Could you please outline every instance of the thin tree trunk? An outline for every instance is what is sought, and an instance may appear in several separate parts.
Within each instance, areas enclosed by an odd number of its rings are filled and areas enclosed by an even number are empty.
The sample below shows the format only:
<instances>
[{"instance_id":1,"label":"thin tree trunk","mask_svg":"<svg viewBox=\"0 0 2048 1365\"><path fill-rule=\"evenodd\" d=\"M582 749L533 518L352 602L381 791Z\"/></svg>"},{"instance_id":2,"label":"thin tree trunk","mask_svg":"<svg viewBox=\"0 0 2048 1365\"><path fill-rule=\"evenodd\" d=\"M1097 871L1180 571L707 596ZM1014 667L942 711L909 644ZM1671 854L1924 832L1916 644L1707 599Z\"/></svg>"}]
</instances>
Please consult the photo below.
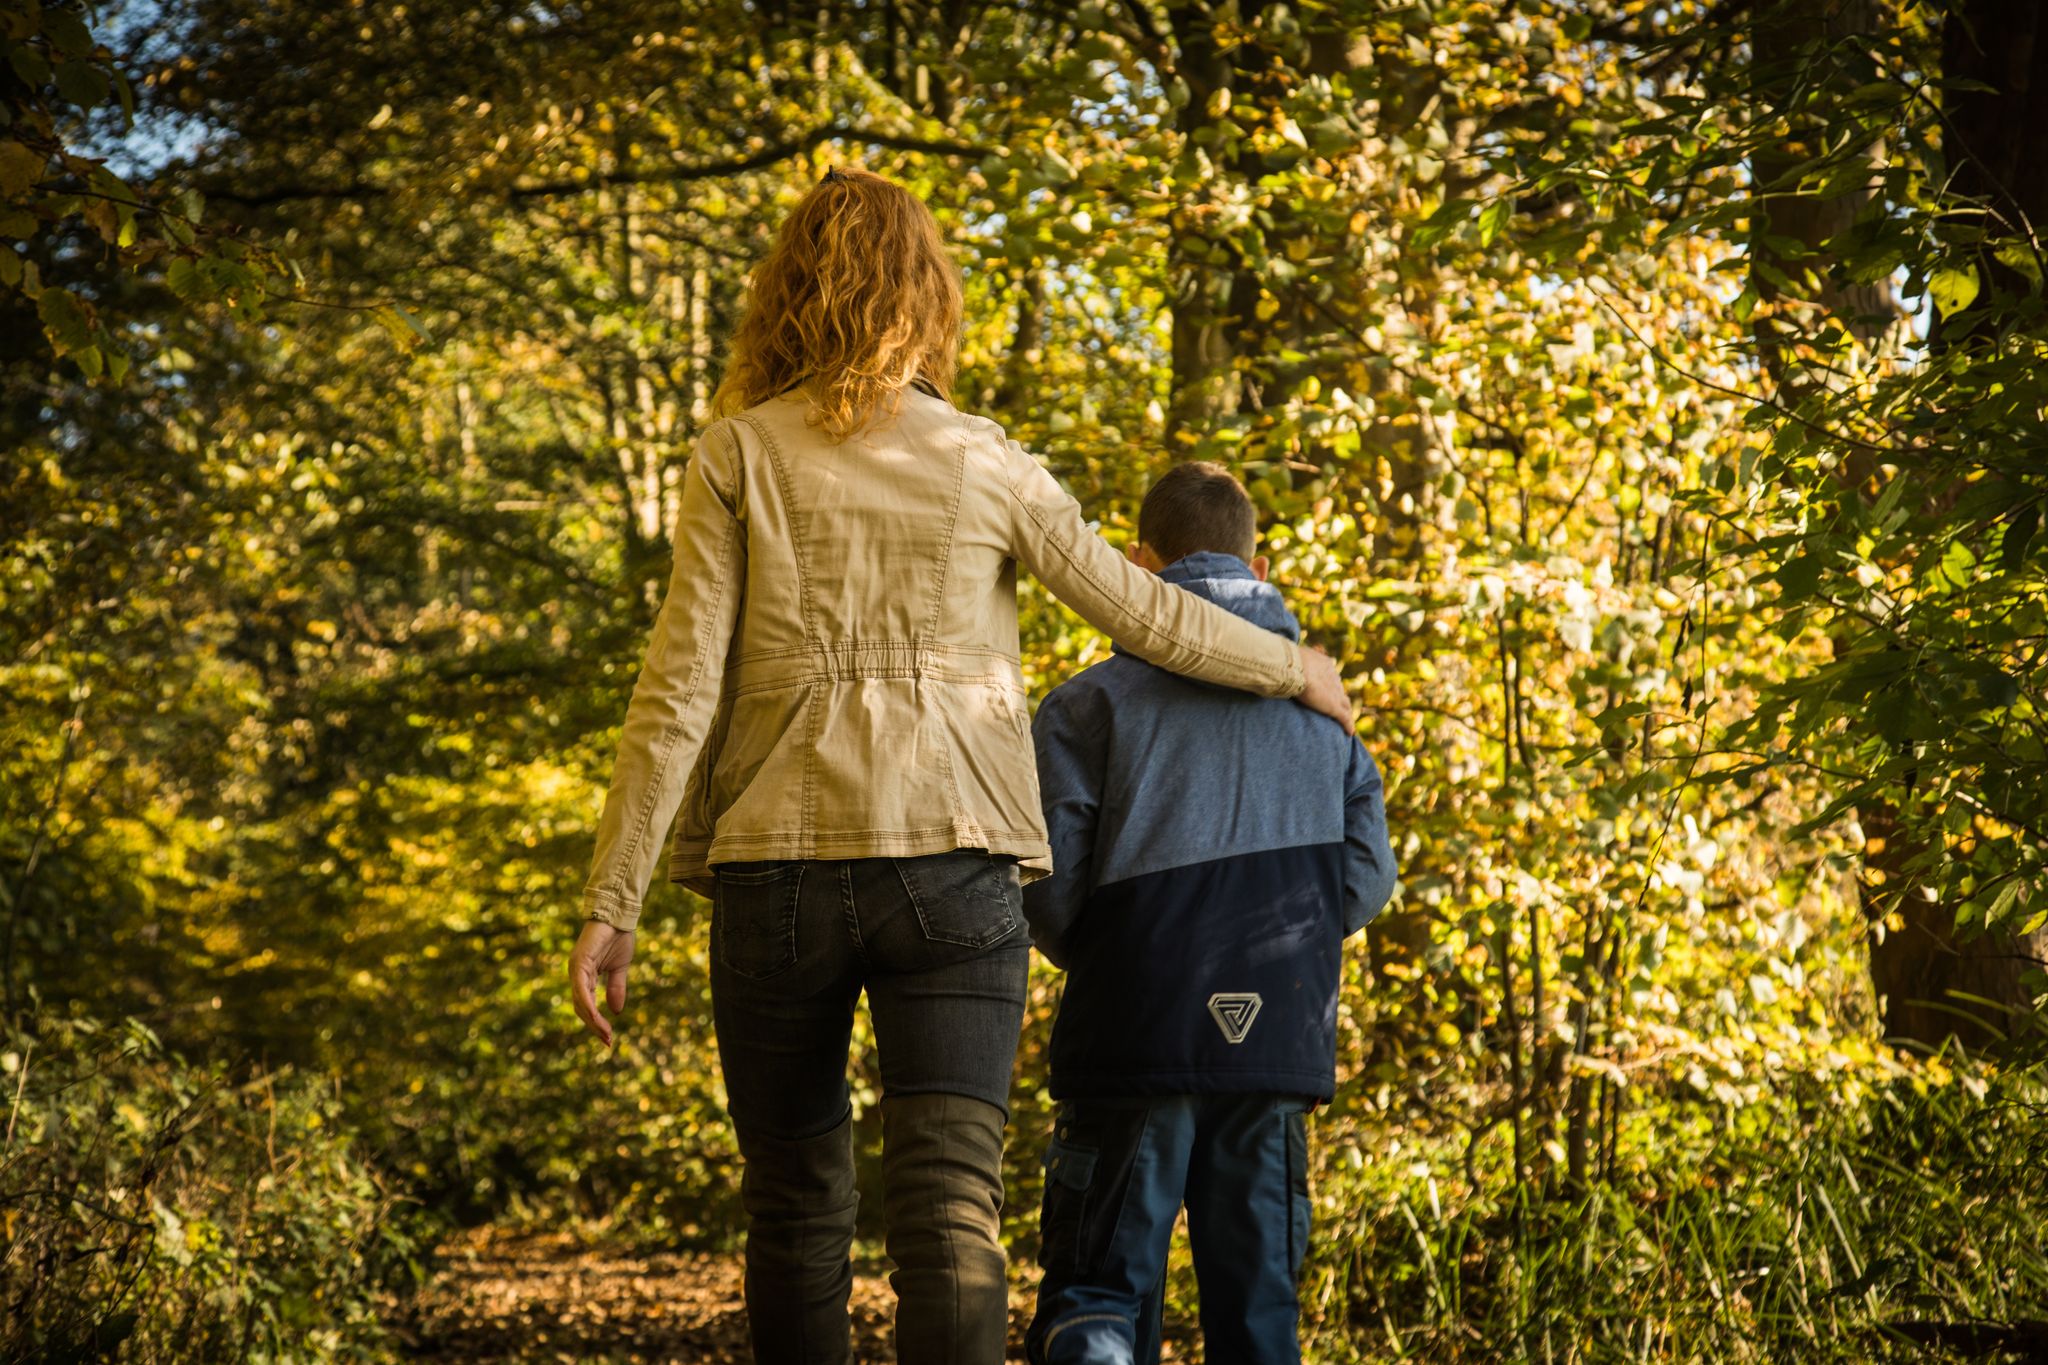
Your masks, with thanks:
<instances>
[{"instance_id":1,"label":"thin tree trunk","mask_svg":"<svg viewBox=\"0 0 2048 1365\"><path fill-rule=\"evenodd\" d=\"M992 397L994 408L1006 415L1012 415L1023 409L1028 399L1027 388L1042 358L1045 329L1046 279L1044 267L1034 267L1025 274L1019 288L1018 314L1011 347L1002 367L999 382Z\"/></svg>"},{"instance_id":2,"label":"thin tree trunk","mask_svg":"<svg viewBox=\"0 0 2048 1365\"><path fill-rule=\"evenodd\" d=\"M1172 396L1168 414L1168 440L1202 431L1242 410L1247 360L1257 352L1252 316L1261 283L1229 243L1208 233L1203 203L1184 205L1175 215L1168 269L1173 291ZM1242 91L1245 63L1256 55L1256 45L1248 43L1226 52L1216 40L1217 7L1203 0L1175 5L1168 13L1177 48L1175 69L1191 91L1177 118L1179 131L1190 138L1215 122ZM1218 171L1240 181L1256 174L1256 169L1235 155ZM1264 0L1243 0L1236 7L1241 24L1253 22Z\"/></svg>"}]
</instances>

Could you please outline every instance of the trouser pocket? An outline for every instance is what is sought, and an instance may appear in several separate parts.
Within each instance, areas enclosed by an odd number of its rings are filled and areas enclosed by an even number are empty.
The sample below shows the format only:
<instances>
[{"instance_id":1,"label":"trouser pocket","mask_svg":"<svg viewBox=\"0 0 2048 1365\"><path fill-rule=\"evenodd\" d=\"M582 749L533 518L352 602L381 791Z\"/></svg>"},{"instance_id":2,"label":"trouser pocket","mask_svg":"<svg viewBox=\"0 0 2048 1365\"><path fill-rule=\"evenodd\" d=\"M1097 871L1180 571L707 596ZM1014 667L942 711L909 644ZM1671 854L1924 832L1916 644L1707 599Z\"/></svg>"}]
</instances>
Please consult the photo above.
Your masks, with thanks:
<instances>
[{"instance_id":1,"label":"trouser pocket","mask_svg":"<svg viewBox=\"0 0 2048 1365\"><path fill-rule=\"evenodd\" d=\"M1045 1158L1045 1191L1041 1217L1041 1241L1039 1262L1044 1270L1075 1278L1087 1274L1093 1265L1086 1253L1089 1197L1100 1155L1098 1148L1067 1142L1056 1136L1048 1145Z\"/></svg>"},{"instance_id":2,"label":"trouser pocket","mask_svg":"<svg viewBox=\"0 0 2048 1365\"><path fill-rule=\"evenodd\" d=\"M1286 1131L1288 1211L1290 1234L1288 1248L1290 1272L1298 1283L1311 1232L1312 1204L1308 1174L1308 1154L1305 1114L1301 1109L1290 1107L1282 1113Z\"/></svg>"},{"instance_id":3,"label":"trouser pocket","mask_svg":"<svg viewBox=\"0 0 2048 1365\"><path fill-rule=\"evenodd\" d=\"M978 949L991 946L1016 931L1021 920L1021 885L1016 859L990 855L978 849L893 860L924 937L928 942Z\"/></svg>"},{"instance_id":4,"label":"trouser pocket","mask_svg":"<svg viewBox=\"0 0 2048 1365\"><path fill-rule=\"evenodd\" d=\"M797 960L797 934L798 902L804 870L802 861L725 864L715 868L714 937L723 966L737 975L752 979L767 978L789 969Z\"/></svg>"}]
</instances>

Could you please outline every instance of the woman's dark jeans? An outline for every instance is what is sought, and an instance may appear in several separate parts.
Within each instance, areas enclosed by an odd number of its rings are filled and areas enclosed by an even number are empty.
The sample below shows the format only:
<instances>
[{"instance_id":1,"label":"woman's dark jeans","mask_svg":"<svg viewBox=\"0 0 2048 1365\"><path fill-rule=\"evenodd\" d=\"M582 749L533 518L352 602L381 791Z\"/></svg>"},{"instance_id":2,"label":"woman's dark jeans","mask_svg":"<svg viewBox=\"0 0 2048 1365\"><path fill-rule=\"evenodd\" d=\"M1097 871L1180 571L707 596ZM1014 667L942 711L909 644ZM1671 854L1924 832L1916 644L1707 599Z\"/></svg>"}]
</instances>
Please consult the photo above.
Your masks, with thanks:
<instances>
[{"instance_id":1,"label":"woman's dark jeans","mask_svg":"<svg viewBox=\"0 0 2048 1365\"><path fill-rule=\"evenodd\" d=\"M886 1238L896 1269L898 1354L903 1363L1001 1361L1007 1302L999 1230L1002 1130L1026 991L1029 946L1015 861L965 850L916 858L728 864L716 868L712 964L713 1007L729 1105L746 1165L741 1191L748 1214L747 1300L757 1362L837 1362L851 1359L847 1300L855 1205L847 1064L855 1002L866 991L882 1069Z\"/></svg>"}]
</instances>

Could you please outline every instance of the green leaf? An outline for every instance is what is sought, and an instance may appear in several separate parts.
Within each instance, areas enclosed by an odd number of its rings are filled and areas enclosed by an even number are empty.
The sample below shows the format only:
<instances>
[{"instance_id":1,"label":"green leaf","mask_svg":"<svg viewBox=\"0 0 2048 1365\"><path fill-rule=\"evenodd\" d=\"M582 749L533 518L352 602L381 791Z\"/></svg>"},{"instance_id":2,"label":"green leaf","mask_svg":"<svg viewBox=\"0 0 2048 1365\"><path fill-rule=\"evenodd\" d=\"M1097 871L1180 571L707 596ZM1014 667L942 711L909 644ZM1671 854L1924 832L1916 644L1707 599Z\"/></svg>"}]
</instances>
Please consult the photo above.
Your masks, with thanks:
<instances>
[{"instance_id":1,"label":"green leaf","mask_svg":"<svg viewBox=\"0 0 2048 1365\"><path fill-rule=\"evenodd\" d=\"M1940 567L1942 575L1957 587L1967 586L1972 580L1972 571L1977 563L1977 557L1960 538L1950 541L1943 554Z\"/></svg>"},{"instance_id":2,"label":"green leaf","mask_svg":"<svg viewBox=\"0 0 2048 1365\"><path fill-rule=\"evenodd\" d=\"M67 61L57 66L55 80L58 92L64 99L81 108L90 109L105 101L111 92L106 74L95 64L82 61Z\"/></svg>"},{"instance_id":3,"label":"green leaf","mask_svg":"<svg viewBox=\"0 0 2048 1365\"><path fill-rule=\"evenodd\" d=\"M2022 886L2020 879L2015 878L2007 880L1985 911L1984 918L1988 925L1995 927L2003 923L2015 909Z\"/></svg>"},{"instance_id":4,"label":"green leaf","mask_svg":"<svg viewBox=\"0 0 2048 1365\"><path fill-rule=\"evenodd\" d=\"M38 313L49 341L60 355L80 352L91 346L92 328L86 308L77 295L64 288L47 288L38 297Z\"/></svg>"},{"instance_id":5,"label":"green leaf","mask_svg":"<svg viewBox=\"0 0 2048 1365\"><path fill-rule=\"evenodd\" d=\"M1935 272L1929 282L1929 292L1941 317L1946 318L1967 307L1978 295L1980 286L1975 267L1969 267L1962 270L1944 269Z\"/></svg>"},{"instance_id":6,"label":"green leaf","mask_svg":"<svg viewBox=\"0 0 2048 1365\"><path fill-rule=\"evenodd\" d=\"M2037 287L2043 283L2043 272L2040 259L2031 247L2023 242L2009 242L1996 249L1995 259L2024 276L2029 282Z\"/></svg>"},{"instance_id":7,"label":"green leaf","mask_svg":"<svg viewBox=\"0 0 2048 1365\"><path fill-rule=\"evenodd\" d=\"M2001 709L2014 705L2022 695L2018 679L2000 669L1986 666L1972 671L1975 699L1982 708Z\"/></svg>"},{"instance_id":8,"label":"green leaf","mask_svg":"<svg viewBox=\"0 0 2048 1365\"><path fill-rule=\"evenodd\" d=\"M411 312L401 305L394 304L392 310L422 341L431 340L431 334L421 321Z\"/></svg>"},{"instance_id":9,"label":"green leaf","mask_svg":"<svg viewBox=\"0 0 2048 1365\"><path fill-rule=\"evenodd\" d=\"M1512 214L1513 203L1507 199L1500 199L1488 204L1480 213L1478 221L1479 236L1482 245L1490 245Z\"/></svg>"},{"instance_id":10,"label":"green leaf","mask_svg":"<svg viewBox=\"0 0 2048 1365\"><path fill-rule=\"evenodd\" d=\"M91 54L94 44L87 26L77 14L68 10L50 8L43 11L42 22L43 31L55 48L67 57L82 58Z\"/></svg>"},{"instance_id":11,"label":"green leaf","mask_svg":"<svg viewBox=\"0 0 2048 1365\"><path fill-rule=\"evenodd\" d=\"M173 261L168 268L165 281L173 293L188 302L196 302L212 297L216 291L213 282L194 261L182 257Z\"/></svg>"},{"instance_id":12,"label":"green leaf","mask_svg":"<svg viewBox=\"0 0 2048 1365\"><path fill-rule=\"evenodd\" d=\"M1889 481L1871 511L1870 522L1873 526L1882 527L1903 496L1908 483L1907 477L1897 476Z\"/></svg>"},{"instance_id":13,"label":"green leaf","mask_svg":"<svg viewBox=\"0 0 2048 1365\"><path fill-rule=\"evenodd\" d=\"M1788 600L1797 600L1812 596L1818 585L1826 562L1819 553L1808 553L1793 559L1777 570L1775 576Z\"/></svg>"},{"instance_id":14,"label":"green leaf","mask_svg":"<svg viewBox=\"0 0 2048 1365\"><path fill-rule=\"evenodd\" d=\"M51 70L47 60L35 49L25 44L15 43L9 45L8 53L9 63L17 76L26 84L33 88L38 88L49 82Z\"/></svg>"},{"instance_id":15,"label":"green leaf","mask_svg":"<svg viewBox=\"0 0 2048 1365\"><path fill-rule=\"evenodd\" d=\"M2000 549L2000 568L2007 573L2015 573L2021 568L2031 545L2040 527L2042 518L2042 505L2036 502L2019 509L2005 528Z\"/></svg>"}]
</instances>

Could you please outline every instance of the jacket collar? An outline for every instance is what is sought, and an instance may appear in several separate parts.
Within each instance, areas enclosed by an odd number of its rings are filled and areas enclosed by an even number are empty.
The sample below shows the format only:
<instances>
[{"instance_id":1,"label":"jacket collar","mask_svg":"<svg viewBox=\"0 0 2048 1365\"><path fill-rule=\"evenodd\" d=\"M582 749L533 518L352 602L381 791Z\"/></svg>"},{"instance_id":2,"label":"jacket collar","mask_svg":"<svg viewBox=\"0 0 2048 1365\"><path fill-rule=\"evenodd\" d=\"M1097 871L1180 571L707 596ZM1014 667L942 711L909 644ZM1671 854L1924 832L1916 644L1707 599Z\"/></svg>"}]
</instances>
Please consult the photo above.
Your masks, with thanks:
<instances>
[{"instance_id":1,"label":"jacket collar","mask_svg":"<svg viewBox=\"0 0 2048 1365\"><path fill-rule=\"evenodd\" d=\"M1300 627L1277 588L1256 578L1246 562L1230 554L1198 551L1168 565L1159 575L1163 581L1170 582L1257 625L1296 641L1300 639ZM1115 645L1115 652L1125 652L1121 645Z\"/></svg>"}]
</instances>

